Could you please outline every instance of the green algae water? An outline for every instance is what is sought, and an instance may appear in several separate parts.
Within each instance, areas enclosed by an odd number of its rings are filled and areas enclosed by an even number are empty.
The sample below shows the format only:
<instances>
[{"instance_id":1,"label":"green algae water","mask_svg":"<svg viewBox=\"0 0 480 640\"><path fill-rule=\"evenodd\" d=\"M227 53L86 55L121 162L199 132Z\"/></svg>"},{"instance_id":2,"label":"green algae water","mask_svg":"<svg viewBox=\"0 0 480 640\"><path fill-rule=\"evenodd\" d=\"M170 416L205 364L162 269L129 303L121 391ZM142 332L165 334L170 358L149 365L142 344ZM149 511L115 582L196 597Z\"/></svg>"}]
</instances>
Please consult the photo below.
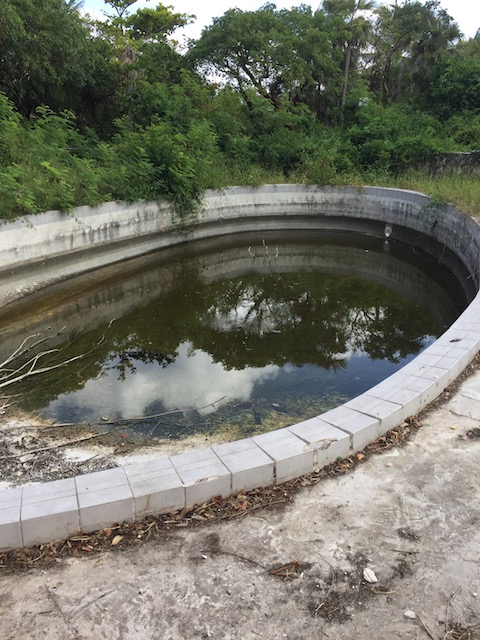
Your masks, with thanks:
<instances>
[{"instance_id":1,"label":"green algae water","mask_svg":"<svg viewBox=\"0 0 480 640\"><path fill-rule=\"evenodd\" d=\"M252 233L193 243L119 264L67 281L29 297L1 314L2 357L34 334L42 339L37 352L53 351L41 357L42 367L78 357L65 366L24 381L15 391L20 406L59 423L84 422L96 425L122 424L139 439L179 439L195 433L226 434L232 439L285 426L328 410L368 389L403 366L439 336L456 318L468 302L462 288L452 274L427 255L398 242L343 233L304 232L292 234Z\"/></svg>"}]
</instances>

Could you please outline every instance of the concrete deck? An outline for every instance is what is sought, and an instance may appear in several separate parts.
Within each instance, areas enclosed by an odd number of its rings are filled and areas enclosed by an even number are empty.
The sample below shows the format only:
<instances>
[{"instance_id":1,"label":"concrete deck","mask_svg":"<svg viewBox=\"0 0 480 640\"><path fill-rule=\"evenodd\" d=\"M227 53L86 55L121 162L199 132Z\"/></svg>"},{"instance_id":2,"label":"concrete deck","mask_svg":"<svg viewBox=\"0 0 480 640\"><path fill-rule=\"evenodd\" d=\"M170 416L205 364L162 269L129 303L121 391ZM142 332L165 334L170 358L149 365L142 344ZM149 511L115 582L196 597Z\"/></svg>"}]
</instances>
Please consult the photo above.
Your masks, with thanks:
<instances>
[{"instance_id":1,"label":"concrete deck","mask_svg":"<svg viewBox=\"0 0 480 640\"><path fill-rule=\"evenodd\" d=\"M194 529L174 528L161 538L132 548L111 547L111 552L61 560L48 569L39 568L17 575L0 575L0 635L3 640L29 639L82 640L114 639L161 640L286 640L411 640L459 638L463 627L465 640L478 640L480 629L480 494L478 489L480 440L467 436L480 425L480 371L475 372L447 402L422 418L422 427L406 445L369 458L349 474L330 478L300 491L292 504L282 511L258 510L237 518ZM294 561L305 564L299 576L289 582L268 573L271 568ZM361 577L366 566L373 570L379 582L368 585ZM415 611L416 619L406 618L405 611Z\"/></svg>"}]
</instances>

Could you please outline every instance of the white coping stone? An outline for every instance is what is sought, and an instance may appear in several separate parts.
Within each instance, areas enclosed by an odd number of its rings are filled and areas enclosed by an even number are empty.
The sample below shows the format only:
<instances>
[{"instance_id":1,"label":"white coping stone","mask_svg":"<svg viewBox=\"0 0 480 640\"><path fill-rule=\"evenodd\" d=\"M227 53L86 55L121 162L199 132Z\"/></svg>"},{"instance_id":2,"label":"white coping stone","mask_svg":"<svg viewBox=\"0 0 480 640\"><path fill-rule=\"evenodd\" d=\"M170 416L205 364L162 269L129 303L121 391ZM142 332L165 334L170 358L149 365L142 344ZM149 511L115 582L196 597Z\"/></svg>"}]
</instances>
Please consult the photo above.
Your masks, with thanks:
<instances>
[{"instance_id":1,"label":"white coping stone","mask_svg":"<svg viewBox=\"0 0 480 640\"><path fill-rule=\"evenodd\" d=\"M449 382L453 381L460 373L463 369L462 364L463 359L458 357L453 357L449 354L442 355L438 354L431 354L424 352L415 359L415 362L423 365L430 366L439 369L446 369L449 373Z\"/></svg>"},{"instance_id":2,"label":"white coping stone","mask_svg":"<svg viewBox=\"0 0 480 640\"><path fill-rule=\"evenodd\" d=\"M80 525L78 503L74 478L70 478L51 482L28 485L23 488L21 512L21 524L23 543L27 547L48 541L61 540L80 532Z\"/></svg>"},{"instance_id":3,"label":"white coping stone","mask_svg":"<svg viewBox=\"0 0 480 640\"><path fill-rule=\"evenodd\" d=\"M0 551L22 547L23 544L20 521L21 511L21 503L23 490L20 486L16 488L6 489L1 491L0 514Z\"/></svg>"},{"instance_id":4,"label":"white coping stone","mask_svg":"<svg viewBox=\"0 0 480 640\"><path fill-rule=\"evenodd\" d=\"M427 350L429 354L441 356L450 355L450 352L453 350L456 343L452 343L448 340L443 339L439 339L429 346ZM462 354L468 351L465 347L458 349L462 351Z\"/></svg>"},{"instance_id":5,"label":"white coping stone","mask_svg":"<svg viewBox=\"0 0 480 640\"><path fill-rule=\"evenodd\" d=\"M279 484L308 473L312 472L315 466L315 462L314 449L305 442L287 429L280 429L253 437L253 441L269 456L275 461L275 482Z\"/></svg>"},{"instance_id":6,"label":"white coping stone","mask_svg":"<svg viewBox=\"0 0 480 640\"><path fill-rule=\"evenodd\" d=\"M403 388L412 390L420 393L420 406L422 407L434 400L438 396L441 391L436 380L414 376L406 376L407 380L402 385Z\"/></svg>"},{"instance_id":7,"label":"white coping stone","mask_svg":"<svg viewBox=\"0 0 480 640\"><path fill-rule=\"evenodd\" d=\"M463 325L466 331L469 332L473 332L477 334L478 337L480 330L480 321L478 318L476 321L468 322L464 325ZM480 308L477 308L474 312L478 315L480 315Z\"/></svg>"},{"instance_id":8,"label":"white coping stone","mask_svg":"<svg viewBox=\"0 0 480 640\"><path fill-rule=\"evenodd\" d=\"M254 489L259 487L272 485L274 482L274 462L251 438L211 446L213 450L232 474L232 492L235 494L241 491Z\"/></svg>"},{"instance_id":9,"label":"white coping stone","mask_svg":"<svg viewBox=\"0 0 480 640\"><path fill-rule=\"evenodd\" d=\"M159 514L183 509L185 505L185 491L182 482L169 458L163 457L158 459L127 465L124 468L133 496L135 518L140 519L147 515Z\"/></svg>"},{"instance_id":10,"label":"white coping stone","mask_svg":"<svg viewBox=\"0 0 480 640\"><path fill-rule=\"evenodd\" d=\"M477 295L471 303L467 308L461 315L459 321L460 326L467 328L474 329L478 329L480 324L480 320L478 317L478 311L480 307L480 300Z\"/></svg>"},{"instance_id":11,"label":"white coping stone","mask_svg":"<svg viewBox=\"0 0 480 640\"><path fill-rule=\"evenodd\" d=\"M449 371L443 368L424 365L418 363L414 360L403 367L402 371L408 375L408 374L423 378L423 379L435 381L439 393L441 393L448 384L450 380Z\"/></svg>"},{"instance_id":12,"label":"white coping stone","mask_svg":"<svg viewBox=\"0 0 480 640\"><path fill-rule=\"evenodd\" d=\"M403 405L387 400L377 398L372 396L368 392L351 400L342 406L354 409L362 413L377 419L380 421L380 431L379 435L397 425L404 420L408 416Z\"/></svg>"},{"instance_id":13,"label":"white coping stone","mask_svg":"<svg viewBox=\"0 0 480 640\"><path fill-rule=\"evenodd\" d=\"M315 451L314 462L315 468L320 468L335 461L336 459L347 457L350 452L351 443L350 438L350 434L325 422L319 417L314 417L286 428L292 433L299 437L309 444Z\"/></svg>"},{"instance_id":14,"label":"white coping stone","mask_svg":"<svg viewBox=\"0 0 480 640\"><path fill-rule=\"evenodd\" d=\"M480 336L474 331L473 331L472 335L468 335L471 331L470 326L463 322L461 315L437 340L448 342L453 345L457 345L470 342L478 344ZM476 313L478 313L477 309Z\"/></svg>"},{"instance_id":15,"label":"white coping stone","mask_svg":"<svg viewBox=\"0 0 480 640\"><path fill-rule=\"evenodd\" d=\"M480 342L480 332L474 329L460 325L456 329L454 333L456 339L460 339L462 341L470 341L474 343L478 349Z\"/></svg>"},{"instance_id":16,"label":"white coping stone","mask_svg":"<svg viewBox=\"0 0 480 640\"><path fill-rule=\"evenodd\" d=\"M448 356L458 358L463 360L463 359L467 357L470 358L471 352L471 347L468 347L465 345L461 346L456 346L452 347L448 353Z\"/></svg>"},{"instance_id":17,"label":"white coping stone","mask_svg":"<svg viewBox=\"0 0 480 640\"><path fill-rule=\"evenodd\" d=\"M185 488L185 507L189 508L197 504L202 504L215 496L227 497L231 494L232 480L231 473L211 448L207 448L169 457Z\"/></svg>"},{"instance_id":18,"label":"white coping stone","mask_svg":"<svg viewBox=\"0 0 480 640\"><path fill-rule=\"evenodd\" d=\"M406 415L403 419L418 412L423 405L421 393L419 391L406 387L398 386L394 384L389 386L383 386L378 388L380 385L373 387L368 390L368 395L380 399L403 406Z\"/></svg>"},{"instance_id":19,"label":"white coping stone","mask_svg":"<svg viewBox=\"0 0 480 640\"><path fill-rule=\"evenodd\" d=\"M324 413L320 416L322 420L350 434L351 445L352 451L357 451L363 448L382 434L382 432L380 420L369 415L360 412L344 405L336 408Z\"/></svg>"},{"instance_id":20,"label":"white coping stone","mask_svg":"<svg viewBox=\"0 0 480 640\"><path fill-rule=\"evenodd\" d=\"M429 347L429 351L440 356L454 359L456 364L453 366L460 366L460 371L462 371L468 364L477 351L477 344L471 341L464 340L459 342L454 342L448 341L447 344L439 340L439 342L434 344ZM438 362L436 366L442 366L442 363Z\"/></svg>"},{"instance_id":21,"label":"white coping stone","mask_svg":"<svg viewBox=\"0 0 480 640\"><path fill-rule=\"evenodd\" d=\"M447 370L449 375L448 382L449 383L456 379L461 373L465 366L463 363L463 358L444 356L436 363L435 368L442 368Z\"/></svg>"},{"instance_id":22,"label":"white coping stone","mask_svg":"<svg viewBox=\"0 0 480 640\"><path fill-rule=\"evenodd\" d=\"M419 355L415 358L416 363L419 363L426 366L436 366L440 359L445 355L444 353L440 354L433 353L429 350L425 350L424 352Z\"/></svg>"},{"instance_id":23,"label":"white coping stone","mask_svg":"<svg viewBox=\"0 0 480 640\"><path fill-rule=\"evenodd\" d=\"M126 521L132 521L134 513L132 492L124 468L118 467L75 477L80 511L80 523L83 532L88 532L109 527L115 523L121 524Z\"/></svg>"},{"instance_id":24,"label":"white coping stone","mask_svg":"<svg viewBox=\"0 0 480 640\"><path fill-rule=\"evenodd\" d=\"M394 380L389 378L368 390L370 394L380 397L384 397L387 401L390 391L392 382L398 381L398 390L413 392L419 395L416 403L413 397L407 409L409 416L413 415L439 395L440 391L437 381L430 378L422 378L418 376L410 375L403 375L399 372L393 376ZM397 402L394 396L392 401Z\"/></svg>"}]
</instances>

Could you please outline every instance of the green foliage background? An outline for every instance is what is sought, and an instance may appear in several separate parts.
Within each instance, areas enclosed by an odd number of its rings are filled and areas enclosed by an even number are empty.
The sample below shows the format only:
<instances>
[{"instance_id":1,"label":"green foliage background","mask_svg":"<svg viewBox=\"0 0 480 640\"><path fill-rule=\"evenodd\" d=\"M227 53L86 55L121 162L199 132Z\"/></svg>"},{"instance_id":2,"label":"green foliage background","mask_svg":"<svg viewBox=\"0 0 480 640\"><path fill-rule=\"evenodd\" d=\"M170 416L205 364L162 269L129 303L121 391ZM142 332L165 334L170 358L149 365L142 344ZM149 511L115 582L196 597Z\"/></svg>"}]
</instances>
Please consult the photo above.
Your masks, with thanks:
<instances>
[{"instance_id":1,"label":"green foliage background","mask_svg":"<svg viewBox=\"0 0 480 640\"><path fill-rule=\"evenodd\" d=\"M237 184L288 181L316 183L378 183L422 186L418 167L438 151L480 149L480 37L464 41L456 25L437 0L411 1L376 8L370 0L325 0L317 11L306 5L283 11L268 3L256 11L230 10L204 29L200 38L181 48L174 39L176 30L194 19L161 4L152 9L135 10L134 0L109 0L110 15L102 22L94 22L80 13L80 3L70 0L0 0L0 217L7 219L51 209L69 211L76 205L163 198L171 200L180 214L198 209L205 189ZM478 209L478 185L465 177L458 193L477 189L464 206ZM423 182L432 192L440 185L423 176ZM450 194L457 192L450 181Z\"/></svg>"}]
</instances>

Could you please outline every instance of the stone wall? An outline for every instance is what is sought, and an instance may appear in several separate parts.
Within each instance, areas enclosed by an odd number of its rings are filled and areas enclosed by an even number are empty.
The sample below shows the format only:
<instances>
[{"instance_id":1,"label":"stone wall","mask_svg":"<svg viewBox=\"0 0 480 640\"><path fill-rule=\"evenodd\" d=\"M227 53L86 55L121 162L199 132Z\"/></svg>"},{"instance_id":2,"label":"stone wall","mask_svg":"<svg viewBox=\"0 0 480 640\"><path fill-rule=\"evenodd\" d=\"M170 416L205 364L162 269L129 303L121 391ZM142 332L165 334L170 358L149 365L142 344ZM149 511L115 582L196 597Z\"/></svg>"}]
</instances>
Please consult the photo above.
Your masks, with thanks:
<instances>
[{"instance_id":1,"label":"stone wall","mask_svg":"<svg viewBox=\"0 0 480 640\"><path fill-rule=\"evenodd\" d=\"M425 165L426 169L434 174L441 175L449 174L458 175L462 174L480 176L480 151L473 151L471 152L462 152L438 153L433 160Z\"/></svg>"}]
</instances>

